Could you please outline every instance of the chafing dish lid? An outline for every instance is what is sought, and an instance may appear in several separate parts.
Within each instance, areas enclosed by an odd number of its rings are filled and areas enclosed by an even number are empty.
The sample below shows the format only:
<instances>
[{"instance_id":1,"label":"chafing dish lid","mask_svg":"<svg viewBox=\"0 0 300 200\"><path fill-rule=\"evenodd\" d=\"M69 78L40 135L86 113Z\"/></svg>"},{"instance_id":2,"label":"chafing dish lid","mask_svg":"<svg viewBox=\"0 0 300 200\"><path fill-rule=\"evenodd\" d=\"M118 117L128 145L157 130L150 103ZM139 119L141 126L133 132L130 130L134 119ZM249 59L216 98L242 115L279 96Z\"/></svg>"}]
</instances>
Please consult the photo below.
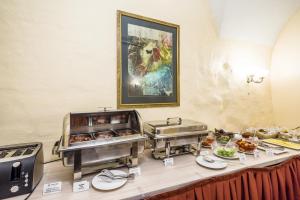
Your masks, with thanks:
<instances>
[{"instance_id":1,"label":"chafing dish lid","mask_svg":"<svg viewBox=\"0 0 300 200\"><path fill-rule=\"evenodd\" d=\"M201 122L196 121L192 120L178 118L177 122L171 122L167 120L160 120L145 122L145 125L149 125L144 128L148 129L146 128L148 127L149 128L148 131L150 132L154 132L157 134L169 134L181 132L187 132L198 131L202 131L207 130L207 125Z\"/></svg>"}]
</instances>

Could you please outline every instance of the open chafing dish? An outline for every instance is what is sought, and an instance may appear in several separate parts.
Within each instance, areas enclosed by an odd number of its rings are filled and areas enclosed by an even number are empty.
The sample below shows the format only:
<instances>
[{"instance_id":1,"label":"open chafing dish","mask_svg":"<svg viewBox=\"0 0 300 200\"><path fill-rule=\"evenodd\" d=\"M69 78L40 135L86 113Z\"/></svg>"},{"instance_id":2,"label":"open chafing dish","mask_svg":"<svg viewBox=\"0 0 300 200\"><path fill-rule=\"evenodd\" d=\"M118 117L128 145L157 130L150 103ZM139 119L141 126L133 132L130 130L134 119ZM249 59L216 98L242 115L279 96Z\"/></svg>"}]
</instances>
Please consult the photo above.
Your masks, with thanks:
<instances>
[{"instance_id":1,"label":"open chafing dish","mask_svg":"<svg viewBox=\"0 0 300 200\"><path fill-rule=\"evenodd\" d=\"M162 159L171 156L179 155L188 153L192 153L198 155L200 151L202 138L203 137L208 135L207 125L196 121L178 118L169 118L164 121L150 121L144 123L144 131L149 137L149 142L152 149L152 154L155 159Z\"/></svg>"},{"instance_id":2,"label":"open chafing dish","mask_svg":"<svg viewBox=\"0 0 300 200\"><path fill-rule=\"evenodd\" d=\"M138 154L142 153L144 149L144 145L146 138L143 133L142 121L138 112L134 110L124 110L108 111L104 110L103 112L81 113L70 113L65 116L63 124L63 134L60 140L55 145L53 151L61 156L65 166L74 166L74 179L80 179L83 174L91 173L104 168L114 168L122 166L136 166L138 163Z\"/></svg>"}]
</instances>

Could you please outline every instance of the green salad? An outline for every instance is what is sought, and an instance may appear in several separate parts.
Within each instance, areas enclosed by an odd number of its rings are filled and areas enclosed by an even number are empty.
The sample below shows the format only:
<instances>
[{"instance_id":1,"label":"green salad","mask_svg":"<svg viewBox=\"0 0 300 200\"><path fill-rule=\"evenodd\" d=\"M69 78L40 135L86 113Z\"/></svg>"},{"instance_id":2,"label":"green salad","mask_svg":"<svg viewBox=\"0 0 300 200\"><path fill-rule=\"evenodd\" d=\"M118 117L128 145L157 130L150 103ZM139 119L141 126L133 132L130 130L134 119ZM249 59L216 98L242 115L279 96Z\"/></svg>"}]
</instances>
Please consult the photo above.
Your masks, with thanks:
<instances>
[{"instance_id":1,"label":"green salad","mask_svg":"<svg viewBox=\"0 0 300 200\"><path fill-rule=\"evenodd\" d=\"M225 148L221 147L223 148L218 148L216 151L217 155L225 157L233 157L236 151L234 148Z\"/></svg>"}]
</instances>

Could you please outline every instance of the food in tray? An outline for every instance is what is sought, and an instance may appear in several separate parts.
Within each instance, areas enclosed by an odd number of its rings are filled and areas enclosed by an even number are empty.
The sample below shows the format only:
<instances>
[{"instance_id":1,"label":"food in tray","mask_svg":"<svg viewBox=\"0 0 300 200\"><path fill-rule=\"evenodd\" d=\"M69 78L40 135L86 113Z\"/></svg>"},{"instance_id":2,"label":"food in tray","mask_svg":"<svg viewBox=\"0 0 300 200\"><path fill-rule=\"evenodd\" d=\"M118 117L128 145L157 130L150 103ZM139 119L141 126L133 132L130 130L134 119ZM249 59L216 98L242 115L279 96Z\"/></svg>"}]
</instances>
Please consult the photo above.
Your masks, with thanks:
<instances>
[{"instance_id":1,"label":"food in tray","mask_svg":"<svg viewBox=\"0 0 300 200\"><path fill-rule=\"evenodd\" d=\"M242 135L244 138L248 138L251 137L255 135L255 133L247 131L243 132L242 131Z\"/></svg>"},{"instance_id":2,"label":"food in tray","mask_svg":"<svg viewBox=\"0 0 300 200\"><path fill-rule=\"evenodd\" d=\"M114 135L115 134L111 131L101 131L103 132L98 132L94 134L96 140L111 139Z\"/></svg>"},{"instance_id":3,"label":"food in tray","mask_svg":"<svg viewBox=\"0 0 300 200\"><path fill-rule=\"evenodd\" d=\"M294 142L300 142L300 131L296 129L299 129L297 128L295 129L289 130L285 129L285 130L280 131L279 136L279 138L286 140L288 140Z\"/></svg>"},{"instance_id":4,"label":"food in tray","mask_svg":"<svg viewBox=\"0 0 300 200\"><path fill-rule=\"evenodd\" d=\"M213 136L207 136L202 142L202 146L206 147L210 147L215 140Z\"/></svg>"},{"instance_id":5,"label":"food in tray","mask_svg":"<svg viewBox=\"0 0 300 200\"><path fill-rule=\"evenodd\" d=\"M282 139L288 140L292 138L293 136L294 135L290 132L286 131L287 132L280 132L278 137Z\"/></svg>"},{"instance_id":6,"label":"food in tray","mask_svg":"<svg viewBox=\"0 0 300 200\"><path fill-rule=\"evenodd\" d=\"M262 133L266 133L269 132L265 129L260 128L259 130L258 128L258 132Z\"/></svg>"},{"instance_id":7,"label":"food in tray","mask_svg":"<svg viewBox=\"0 0 300 200\"><path fill-rule=\"evenodd\" d=\"M219 143L224 144L228 143L230 141L231 137L226 135L221 135L223 136L218 137L217 140Z\"/></svg>"},{"instance_id":8,"label":"food in tray","mask_svg":"<svg viewBox=\"0 0 300 200\"><path fill-rule=\"evenodd\" d=\"M87 134L79 134L77 135L71 135L70 138L70 144L76 143L79 142L89 141L93 139L92 138L91 135Z\"/></svg>"},{"instance_id":9,"label":"food in tray","mask_svg":"<svg viewBox=\"0 0 300 200\"><path fill-rule=\"evenodd\" d=\"M236 152L236 149L234 148L220 147L215 150L215 151L218 156L227 157L234 157Z\"/></svg>"},{"instance_id":10,"label":"food in tray","mask_svg":"<svg viewBox=\"0 0 300 200\"><path fill-rule=\"evenodd\" d=\"M260 139L272 138L276 138L278 136L279 132L279 128L248 128L242 131L242 136L245 138L247 138L255 136L259 138Z\"/></svg>"},{"instance_id":11,"label":"food in tray","mask_svg":"<svg viewBox=\"0 0 300 200\"><path fill-rule=\"evenodd\" d=\"M92 117L92 119L93 125L97 125L110 123L109 117L107 116L96 116Z\"/></svg>"},{"instance_id":12,"label":"food in tray","mask_svg":"<svg viewBox=\"0 0 300 200\"><path fill-rule=\"evenodd\" d=\"M124 114L121 115L117 115L111 116L111 124L112 124L127 123L128 119L128 118L129 117Z\"/></svg>"},{"instance_id":13,"label":"food in tray","mask_svg":"<svg viewBox=\"0 0 300 200\"><path fill-rule=\"evenodd\" d=\"M238 147L239 151L244 152L253 152L257 147L257 145L249 141L247 141L242 139L237 141L236 142L236 143Z\"/></svg>"},{"instance_id":14,"label":"food in tray","mask_svg":"<svg viewBox=\"0 0 300 200\"><path fill-rule=\"evenodd\" d=\"M263 140L263 142L271 144L280 146L296 150L300 150L300 144L294 143L295 142L284 141L280 139L267 139Z\"/></svg>"},{"instance_id":15,"label":"food in tray","mask_svg":"<svg viewBox=\"0 0 300 200\"><path fill-rule=\"evenodd\" d=\"M235 133L234 132L230 132L226 131L223 129L215 129L215 135L217 136L224 135L233 136Z\"/></svg>"},{"instance_id":16,"label":"food in tray","mask_svg":"<svg viewBox=\"0 0 300 200\"><path fill-rule=\"evenodd\" d=\"M134 131L130 129L121 129L123 130L117 130L116 132L118 137L119 136L126 136L134 134Z\"/></svg>"},{"instance_id":17,"label":"food in tray","mask_svg":"<svg viewBox=\"0 0 300 200\"><path fill-rule=\"evenodd\" d=\"M215 129L215 135L217 139L218 142L222 144L227 144L230 140L231 139L233 138L235 133L231 132L228 132L223 129Z\"/></svg>"}]
</instances>

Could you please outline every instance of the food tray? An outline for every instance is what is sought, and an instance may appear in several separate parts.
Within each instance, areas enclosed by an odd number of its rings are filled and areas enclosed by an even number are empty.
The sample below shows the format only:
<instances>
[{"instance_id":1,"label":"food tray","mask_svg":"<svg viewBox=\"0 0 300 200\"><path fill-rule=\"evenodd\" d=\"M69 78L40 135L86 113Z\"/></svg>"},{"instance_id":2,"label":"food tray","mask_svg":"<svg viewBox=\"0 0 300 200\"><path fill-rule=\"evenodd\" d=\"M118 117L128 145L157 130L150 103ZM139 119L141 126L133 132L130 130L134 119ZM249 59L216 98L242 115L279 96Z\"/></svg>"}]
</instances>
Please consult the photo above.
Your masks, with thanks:
<instances>
[{"instance_id":1,"label":"food tray","mask_svg":"<svg viewBox=\"0 0 300 200\"><path fill-rule=\"evenodd\" d=\"M95 140L101 140L110 139L115 136L115 133L113 131L109 130L105 131L103 131L94 133L94 136Z\"/></svg>"},{"instance_id":2,"label":"food tray","mask_svg":"<svg viewBox=\"0 0 300 200\"><path fill-rule=\"evenodd\" d=\"M131 129L121 129L114 131L116 132L116 136L120 137L125 136L132 135L137 133L135 130Z\"/></svg>"},{"instance_id":3,"label":"food tray","mask_svg":"<svg viewBox=\"0 0 300 200\"><path fill-rule=\"evenodd\" d=\"M266 139L273 138L277 138L278 134L279 133L269 133L255 132L257 133L251 132L245 132L241 134L243 135L242 136L246 138L251 137L255 136L254 135L260 139Z\"/></svg>"},{"instance_id":4,"label":"food tray","mask_svg":"<svg viewBox=\"0 0 300 200\"><path fill-rule=\"evenodd\" d=\"M70 145L76 145L81 143L88 142L92 140L94 140L94 139L91 134L90 134L86 133L88 134L78 134L70 135L70 141L69 139Z\"/></svg>"},{"instance_id":5,"label":"food tray","mask_svg":"<svg viewBox=\"0 0 300 200\"><path fill-rule=\"evenodd\" d=\"M275 139L269 138L271 139L264 139L263 142L271 144L280 146L295 150L300 150L300 144L295 143L287 141L286 141L279 139Z\"/></svg>"}]
</instances>

